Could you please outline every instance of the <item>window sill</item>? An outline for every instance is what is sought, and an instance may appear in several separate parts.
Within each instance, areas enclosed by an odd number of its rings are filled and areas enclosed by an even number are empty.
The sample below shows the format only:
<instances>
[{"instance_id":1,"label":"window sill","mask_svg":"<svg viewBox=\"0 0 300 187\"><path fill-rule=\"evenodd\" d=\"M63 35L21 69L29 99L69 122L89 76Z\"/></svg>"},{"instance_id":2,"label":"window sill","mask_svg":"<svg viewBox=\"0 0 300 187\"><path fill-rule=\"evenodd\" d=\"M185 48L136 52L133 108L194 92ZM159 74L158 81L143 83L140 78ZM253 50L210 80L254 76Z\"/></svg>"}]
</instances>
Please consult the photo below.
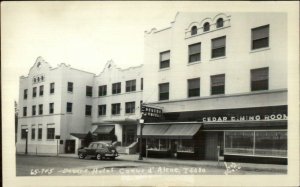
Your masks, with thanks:
<instances>
[{"instance_id":1,"label":"window sill","mask_svg":"<svg viewBox=\"0 0 300 187\"><path fill-rule=\"evenodd\" d=\"M107 117L107 115L98 115L98 117Z\"/></svg>"},{"instance_id":2,"label":"window sill","mask_svg":"<svg viewBox=\"0 0 300 187\"><path fill-rule=\"evenodd\" d=\"M117 116L121 116L121 114L113 114L111 115L112 117Z\"/></svg>"},{"instance_id":3,"label":"window sill","mask_svg":"<svg viewBox=\"0 0 300 187\"><path fill-rule=\"evenodd\" d=\"M134 113L125 113L125 116L135 115L135 111Z\"/></svg>"},{"instance_id":4,"label":"window sill","mask_svg":"<svg viewBox=\"0 0 300 187\"><path fill-rule=\"evenodd\" d=\"M93 117L90 115L85 115L85 117Z\"/></svg>"},{"instance_id":5,"label":"window sill","mask_svg":"<svg viewBox=\"0 0 300 187\"><path fill-rule=\"evenodd\" d=\"M219 57L211 58L210 61L213 61L222 59L226 59L226 56L223 56Z\"/></svg>"},{"instance_id":6,"label":"window sill","mask_svg":"<svg viewBox=\"0 0 300 187\"><path fill-rule=\"evenodd\" d=\"M73 91L68 91L68 93L73 94Z\"/></svg>"},{"instance_id":7,"label":"window sill","mask_svg":"<svg viewBox=\"0 0 300 187\"><path fill-rule=\"evenodd\" d=\"M66 112L66 114L74 114L71 112Z\"/></svg>"},{"instance_id":8,"label":"window sill","mask_svg":"<svg viewBox=\"0 0 300 187\"><path fill-rule=\"evenodd\" d=\"M47 141L55 141L55 139L47 139Z\"/></svg>"},{"instance_id":9,"label":"window sill","mask_svg":"<svg viewBox=\"0 0 300 187\"><path fill-rule=\"evenodd\" d=\"M252 53L254 53L264 51L272 49L269 47L263 47L265 48L253 49L249 52Z\"/></svg>"},{"instance_id":10,"label":"window sill","mask_svg":"<svg viewBox=\"0 0 300 187\"><path fill-rule=\"evenodd\" d=\"M164 71L170 70L170 67L166 68L161 68L158 70L159 72Z\"/></svg>"},{"instance_id":11,"label":"window sill","mask_svg":"<svg viewBox=\"0 0 300 187\"><path fill-rule=\"evenodd\" d=\"M202 62L200 61L196 61L194 62L190 62L186 65L188 66L196 64L200 64Z\"/></svg>"}]
</instances>

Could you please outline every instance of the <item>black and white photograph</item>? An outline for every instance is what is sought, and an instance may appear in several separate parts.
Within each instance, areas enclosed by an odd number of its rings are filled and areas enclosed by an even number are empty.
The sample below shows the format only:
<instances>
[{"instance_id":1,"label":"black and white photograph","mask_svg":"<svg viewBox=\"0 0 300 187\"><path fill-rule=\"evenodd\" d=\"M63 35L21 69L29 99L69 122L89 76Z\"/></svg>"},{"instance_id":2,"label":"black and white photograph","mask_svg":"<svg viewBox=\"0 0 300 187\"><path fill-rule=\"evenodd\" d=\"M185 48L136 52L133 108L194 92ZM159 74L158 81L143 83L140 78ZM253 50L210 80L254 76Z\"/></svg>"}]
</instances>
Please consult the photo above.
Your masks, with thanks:
<instances>
[{"instance_id":1,"label":"black and white photograph","mask_svg":"<svg viewBox=\"0 0 300 187\"><path fill-rule=\"evenodd\" d=\"M34 1L30 2L2 1L1 6L1 66L2 120L2 162L3 186L73 187L80 186L299 186L299 6L299 2L268 1L248 2L195 1L191 2L177 1L141 1Z\"/></svg>"}]
</instances>

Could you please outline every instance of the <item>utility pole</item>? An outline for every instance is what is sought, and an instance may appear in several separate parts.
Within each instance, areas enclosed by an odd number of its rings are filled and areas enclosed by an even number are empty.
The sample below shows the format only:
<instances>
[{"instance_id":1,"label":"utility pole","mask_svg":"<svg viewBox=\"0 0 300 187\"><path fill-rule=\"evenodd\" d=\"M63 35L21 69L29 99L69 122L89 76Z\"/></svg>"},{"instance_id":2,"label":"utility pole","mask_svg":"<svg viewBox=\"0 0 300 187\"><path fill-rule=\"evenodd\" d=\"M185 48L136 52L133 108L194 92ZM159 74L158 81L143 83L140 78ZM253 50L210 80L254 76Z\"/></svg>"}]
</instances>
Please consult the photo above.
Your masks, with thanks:
<instances>
[{"instance_id":1,"label":"utility pole","mask_svg":"<svg viewBox=\"0 0 300 187\"><path fill-rule=\"evenodd\" d=\"M28 128L24 131L26 131L26 139L25 152L26 156L28 153Z\"/></svg>"},{"instance_id":2,"label":"utility pole","mask_svg":"<svg viewBox=\"0 0 300 187\"><path fill-rule=\"evenodd\" d=\"M139 160L143 160L142 151L142 131L144 124L144 118L143 120L142 118L138 120L138 124L140 127L140 142L139 149L140 151L139 156Z\"/></svg>"}]
</instances>

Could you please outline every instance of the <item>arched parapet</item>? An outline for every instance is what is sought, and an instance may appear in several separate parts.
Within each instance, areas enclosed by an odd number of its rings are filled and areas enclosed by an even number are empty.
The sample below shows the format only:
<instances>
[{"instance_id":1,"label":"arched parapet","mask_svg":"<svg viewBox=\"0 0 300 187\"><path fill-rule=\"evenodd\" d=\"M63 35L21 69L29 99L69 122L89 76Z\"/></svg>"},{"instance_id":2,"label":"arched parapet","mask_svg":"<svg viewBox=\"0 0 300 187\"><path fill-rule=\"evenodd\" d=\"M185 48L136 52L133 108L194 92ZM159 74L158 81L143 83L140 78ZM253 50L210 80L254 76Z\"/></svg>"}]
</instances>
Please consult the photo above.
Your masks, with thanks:
<instances>
[{"instance_id":1,"label":"arched parapet","mask_svg":"<svg viewBox=\"0 0 300 187\"><path fill-rule=\"evenodd\" d=\"M221 14L217 14L213 19L213 25L214 29L219 29L221 28L230 26L230 20L231 16L229 15L224 14L226 13L219 13ZM218 21L221 20L223 21L223 24L220 26L218 26Z\"/></svg>"}]
</instances>

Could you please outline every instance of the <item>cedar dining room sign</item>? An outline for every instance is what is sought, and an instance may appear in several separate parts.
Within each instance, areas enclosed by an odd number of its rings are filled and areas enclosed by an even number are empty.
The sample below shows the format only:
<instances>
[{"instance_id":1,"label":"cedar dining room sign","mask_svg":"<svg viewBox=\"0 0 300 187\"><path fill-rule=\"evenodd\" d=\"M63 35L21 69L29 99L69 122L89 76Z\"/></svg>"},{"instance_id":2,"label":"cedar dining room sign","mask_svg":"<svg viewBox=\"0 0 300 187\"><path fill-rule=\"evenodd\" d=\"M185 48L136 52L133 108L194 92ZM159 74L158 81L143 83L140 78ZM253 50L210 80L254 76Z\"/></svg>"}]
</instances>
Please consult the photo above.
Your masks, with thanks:
<instances>
[{"instance_id":1,"label":"cedar dining room sign","mask_svg":"<svg viewBox=\"0 0 300 187\"><path fill-rule=\"evenodd\" d=\"M203 117L202 120L204 122L216 122L233 121L252 121L269 120L287 120L287 114L273 114L269 115L252 115L234 116L230 116L212 117Z\"/></svg>"}]
</instances>

